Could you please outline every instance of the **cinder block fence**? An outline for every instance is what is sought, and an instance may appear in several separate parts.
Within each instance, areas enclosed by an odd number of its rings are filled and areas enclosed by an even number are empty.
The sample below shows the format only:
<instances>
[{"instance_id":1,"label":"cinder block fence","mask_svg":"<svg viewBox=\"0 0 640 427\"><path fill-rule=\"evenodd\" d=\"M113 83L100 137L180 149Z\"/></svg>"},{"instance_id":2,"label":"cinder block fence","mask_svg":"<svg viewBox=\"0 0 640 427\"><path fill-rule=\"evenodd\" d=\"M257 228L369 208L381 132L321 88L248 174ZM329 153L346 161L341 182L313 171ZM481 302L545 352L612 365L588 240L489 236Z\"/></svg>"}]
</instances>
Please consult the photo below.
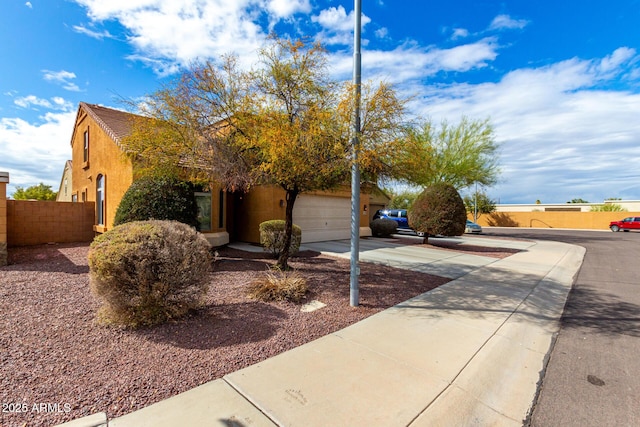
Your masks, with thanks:
<instances>
[{"instance_id":1,"label":"cinder block fence","mask_svg":"<svg viewBox=\"0 0 640 427\"><path fill-rule=\"evenodd\" d=\"M7 265L7 249L8 245L7 224L7 210L6 187L9 182L9 172L0 172L0 266Z\"/></svg>"},{"instance_id":2,"label":"cinder block fence","mask_svg":"<svg viewBox=\"0 0 640 427\"><path fill-rule=\"evenodd\" d=\"M7 200L6 188L9 181L9 173L0 171L0 265L7 265L7 248L17 246L25 246L52 243L91 242L95 235L93 228L95 221L95 204L91 202L76 203L68 202L13 200Z\"/></svg>"}]
</instances>

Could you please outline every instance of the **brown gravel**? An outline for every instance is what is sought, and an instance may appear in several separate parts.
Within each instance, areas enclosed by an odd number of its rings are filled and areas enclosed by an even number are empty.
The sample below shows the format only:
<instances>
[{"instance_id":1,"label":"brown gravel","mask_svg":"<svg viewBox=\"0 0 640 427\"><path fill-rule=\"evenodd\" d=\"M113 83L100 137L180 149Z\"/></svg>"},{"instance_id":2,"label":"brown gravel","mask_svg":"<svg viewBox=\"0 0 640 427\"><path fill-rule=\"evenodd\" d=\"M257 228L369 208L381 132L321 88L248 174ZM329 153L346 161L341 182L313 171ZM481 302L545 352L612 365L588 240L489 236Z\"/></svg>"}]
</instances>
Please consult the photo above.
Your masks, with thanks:
<instances>
[{"instance_id":1,"label":"brown gravel","mask_svg":"<svg viewBox=\"0 0 640 427\"><path fill-rule=\"evenodd\" d=\"M360 291L360 308L349 307L349 262L310 252L301 253L289 263L307 278L310 289L307 300L320 300L328 306L310 313L302 313L299 305L288 303L263 303L248 299L245 292L246 284L263 272L272 261L262 254L251 254L226 248L222 249L211 276L211 287L206 306L188 318L152 328L137 330L126 330L95 325L95 315L100 303L90 294L87 259L88 244L69 244L14 248L9 251L9 266L0 268L0 404L0 426L48 426L103 411L111 418L131 412L258 362L350 325L375 313L446 283L450 279L361 262Z\"/></svg>"}]
</instances>

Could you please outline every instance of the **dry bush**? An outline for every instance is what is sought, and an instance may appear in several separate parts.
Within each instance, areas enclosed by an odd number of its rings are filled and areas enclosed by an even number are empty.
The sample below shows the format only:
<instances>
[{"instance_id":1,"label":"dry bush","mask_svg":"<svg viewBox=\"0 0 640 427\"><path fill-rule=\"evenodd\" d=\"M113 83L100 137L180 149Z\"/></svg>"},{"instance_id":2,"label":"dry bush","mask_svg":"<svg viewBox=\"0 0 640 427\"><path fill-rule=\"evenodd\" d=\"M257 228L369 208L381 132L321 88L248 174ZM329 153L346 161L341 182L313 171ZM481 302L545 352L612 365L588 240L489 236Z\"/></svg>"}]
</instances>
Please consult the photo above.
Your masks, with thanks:
<instances>
[{"instance_id":1,"label":"dry bush","mask_svg":"<svg viewBox=\"0 0 640 427\"><path fill-rule=\"evenodd\" d=\"M307 281L297 271L268 270L262 277L251 282L249 286L249 297L263 301L281 301L300 302L305 296L308 290Z\"/></svg>"},{"instance_id":2,"label":"dry bush","mask_svg":"<svg viewBox=\"0 0 640 427\"><path fill-rule=\"evenodd\" d=\"M98 314L98 320L102 323L134 327L156 324L183 316L191 310L199 307L208 289L211 265L210 248L204 236L186 225L175 221L135 221L118 226L96 238L91 245L89 253L90 283L92 292L104 302Z\"/></svg>"}]
</instances>

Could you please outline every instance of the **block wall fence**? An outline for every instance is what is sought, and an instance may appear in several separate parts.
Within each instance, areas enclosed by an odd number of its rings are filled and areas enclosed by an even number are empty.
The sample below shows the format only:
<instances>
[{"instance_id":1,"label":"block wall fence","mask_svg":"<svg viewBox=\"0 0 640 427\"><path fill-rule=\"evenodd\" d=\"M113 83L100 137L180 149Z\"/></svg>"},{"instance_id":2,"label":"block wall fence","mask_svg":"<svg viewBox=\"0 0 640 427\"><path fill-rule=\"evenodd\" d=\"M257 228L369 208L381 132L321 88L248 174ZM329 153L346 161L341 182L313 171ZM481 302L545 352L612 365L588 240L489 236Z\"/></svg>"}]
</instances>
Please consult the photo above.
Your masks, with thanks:
<instances>
[{"instance_id":1,"label":"block wall fence","mask_svg":"<svg viewBox=\"0 0 640 427\"><path fill-rule=\"evenodd\" d=\"M95 221L95 202L66 202L44 201L7 200L7 239L8 247L34 245L52 243L91 242L95 235L93 228Z\"/></svg>"},{"instance_id":2,"label":"block wall fence","mask_svg":"<svg viewBox=\"0 0 640 427\"><path fill-rule=\"evenodd\" d=\"M610 221L620 220L630 216L640 216L640 212L547 212L539 211L537 212L495 212L491 214L485 214L480 216L477 221L479 225L484 226L514 227L527 228L557 228L580 229L608 230ZM469 219L473 220L473 215L469 215Z\"/></svg>"},{"instance_id":3,"label":"block wall fence","mask_svg":"<svg viewBox=\"0 0 640 427\"><path fill-rule=\"evenodd\" d=\"M7 224L7 208L6 187L9 182L9 172L0 172L0 266L7 265L7 256L8 252L7 249L8 245Z\"/></svg>"}]
</instances>

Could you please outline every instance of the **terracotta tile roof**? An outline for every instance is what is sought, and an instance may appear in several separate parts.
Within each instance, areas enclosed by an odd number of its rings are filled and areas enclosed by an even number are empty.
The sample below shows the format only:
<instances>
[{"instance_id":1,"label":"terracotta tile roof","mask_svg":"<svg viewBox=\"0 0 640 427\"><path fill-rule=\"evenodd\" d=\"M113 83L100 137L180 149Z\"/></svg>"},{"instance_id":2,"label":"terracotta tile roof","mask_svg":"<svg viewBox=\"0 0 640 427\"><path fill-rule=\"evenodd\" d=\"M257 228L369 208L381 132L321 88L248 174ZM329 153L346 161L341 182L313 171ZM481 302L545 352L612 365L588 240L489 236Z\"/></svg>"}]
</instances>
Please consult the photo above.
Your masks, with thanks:
<instances>
[{"instance_id":1,"label":"terracotta tile roof","mask_svg":"<svg viewBox=\"0 0 640 427\"><path fill-rule=\"evenodd\" d=\"M120 148L125 149L122 145L122 139L130 133L133 119L140 117L134 114L97 105L80 102L80 108L83 108L116 143Z\"/></svg>"}]
</instances>

